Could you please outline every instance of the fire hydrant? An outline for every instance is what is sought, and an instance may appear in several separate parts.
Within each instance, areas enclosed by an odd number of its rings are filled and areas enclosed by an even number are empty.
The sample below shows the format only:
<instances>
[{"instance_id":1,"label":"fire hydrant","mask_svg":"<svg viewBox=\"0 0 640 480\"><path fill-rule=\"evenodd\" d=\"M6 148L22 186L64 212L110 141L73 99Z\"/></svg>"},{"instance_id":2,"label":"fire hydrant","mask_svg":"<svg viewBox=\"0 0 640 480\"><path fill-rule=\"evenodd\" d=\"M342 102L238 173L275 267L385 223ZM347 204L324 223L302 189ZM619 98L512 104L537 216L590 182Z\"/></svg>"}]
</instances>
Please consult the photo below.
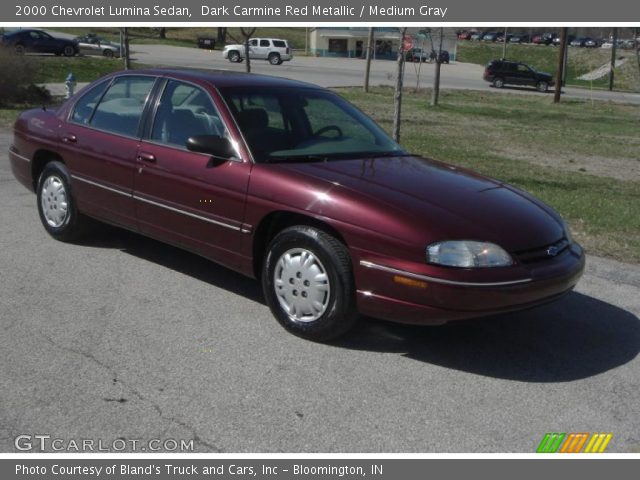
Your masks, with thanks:
<instances>
[{"instance_id":1,"label":"fire hydrant","mask_svg":"<svg viewBox=\"0 0 640 480\"><path fill-rule=\"evenodd\" d=\"M65 82L66 90L66 94L65 98L68 99L72 96L73 96L76 85L77 84L75 75L71 72L67 75Z\"/></svg>"}]
</instances>

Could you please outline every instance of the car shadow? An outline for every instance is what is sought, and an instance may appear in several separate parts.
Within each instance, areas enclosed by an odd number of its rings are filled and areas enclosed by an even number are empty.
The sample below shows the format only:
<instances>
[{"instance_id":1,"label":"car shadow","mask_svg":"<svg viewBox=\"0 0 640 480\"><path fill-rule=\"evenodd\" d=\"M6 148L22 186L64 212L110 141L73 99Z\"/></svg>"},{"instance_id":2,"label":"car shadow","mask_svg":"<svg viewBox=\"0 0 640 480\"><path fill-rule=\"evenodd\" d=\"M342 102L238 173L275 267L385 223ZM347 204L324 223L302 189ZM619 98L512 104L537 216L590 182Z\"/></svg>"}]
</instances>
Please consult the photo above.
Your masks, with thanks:
<instances>
[{"instance_id":1,"label":"car shadow","mask_svg":"<svg viewBox=\"0 0 640 480\"><path fill-rule=\"evenodd\" d=\"M556 302L525 311L450 323L443 326L425 327L395 324L371 319L361 322L356 329L334 344L339 347L359 350L400 353L408 358L448 368L491 377L528 382L566 382L593 376L625 364L634 359L640 351L640 321L634 314L608 303L580 293L572 292Z\"/></svg>"},{"instance_id":2,"label":"car shadow","mask_svg":"<svg viewBox=\"0 0 640 480\"><path fill-rule=\"evenodd\" d=\"M580 293L572 292L556 302L525 311L451 323L435 327L404 325L364 317L350 333L329 344L334 348L401 354L409 359L484 376L528 382L566 382L593 376L625 364L634 359L640 351L640 320L632 313L608 303ZM203 259L199 256L131 232L115 228L109 228L103 235L96 235L81 242L81 246L101 248L116 248L127 254L149 261L244 297L258 303L265 304L259 282Z\"/></svg>"},{"instance_id":3,"label":"car shadow","mask_svg":"<svg viewBox=\"0 0 640 480\"><path fill-rule=\"evenodd\" d=\"M498 89L492 86L491 86L494 90L498 91L502 90L507 91L518 91L530 93L550 94L554 94L554 87L550 87L546 92L539 92L535 87L531 86L524 86L506 85Z\"/></svg>"}]
</instances>

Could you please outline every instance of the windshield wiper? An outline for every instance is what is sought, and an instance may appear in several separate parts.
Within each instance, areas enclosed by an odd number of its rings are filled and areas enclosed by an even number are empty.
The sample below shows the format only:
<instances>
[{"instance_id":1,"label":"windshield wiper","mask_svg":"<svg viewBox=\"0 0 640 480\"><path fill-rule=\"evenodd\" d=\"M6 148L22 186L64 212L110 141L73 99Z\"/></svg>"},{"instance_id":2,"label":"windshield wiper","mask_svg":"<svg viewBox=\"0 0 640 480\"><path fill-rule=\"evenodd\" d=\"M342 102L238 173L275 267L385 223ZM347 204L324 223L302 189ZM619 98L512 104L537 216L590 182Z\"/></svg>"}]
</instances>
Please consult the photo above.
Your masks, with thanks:
<instances>
[{"instance_id":1,"label":"windshield wiper","mask_svg":"<svg viewBox=\"0 0 640 480\"><path fill-rule=\"evenodd\" d=\"M290 156L270 156L265 158L265 161L268 163L298 162L325 162L329 160L329 157L325 155L294 155Z\"/></svg>"}]
</instances>

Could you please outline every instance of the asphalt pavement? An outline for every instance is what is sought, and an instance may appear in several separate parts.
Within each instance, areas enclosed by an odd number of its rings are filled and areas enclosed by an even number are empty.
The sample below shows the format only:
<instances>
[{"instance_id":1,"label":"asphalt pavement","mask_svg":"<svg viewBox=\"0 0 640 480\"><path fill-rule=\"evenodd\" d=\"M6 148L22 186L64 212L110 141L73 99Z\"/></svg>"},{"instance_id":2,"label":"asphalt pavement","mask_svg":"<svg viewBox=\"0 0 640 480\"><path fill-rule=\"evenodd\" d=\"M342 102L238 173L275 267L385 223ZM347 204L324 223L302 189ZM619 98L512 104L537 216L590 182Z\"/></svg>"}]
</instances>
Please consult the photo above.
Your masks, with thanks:
<instances>
[{"instance_id":1,"label":"asphalt pavement","mask_svg":"<svg viewBox=\"0 0 640 480\"><path fill-rule=\"evenodd\" d=\"M610 452L640 452L640 267L589 255L587 271L576 292L553 304L524 312L437 327L410 327L365 318L350 335L328 346L301 340L285 332L272 317L263 300L258 283L181 250L114 228L103 229L78 244L64 244L50 238L39 223L34 196L12 178L7 157L10 135L6 130L0 132L0 218L3 226L0 238L0 352L0 452L13 452L16 436L42 434L66 440L91 439L110 445L116 439L193 439L196 451L247 452L533 452L546 432L612 432Z\"/></svg>"}]
</instances>

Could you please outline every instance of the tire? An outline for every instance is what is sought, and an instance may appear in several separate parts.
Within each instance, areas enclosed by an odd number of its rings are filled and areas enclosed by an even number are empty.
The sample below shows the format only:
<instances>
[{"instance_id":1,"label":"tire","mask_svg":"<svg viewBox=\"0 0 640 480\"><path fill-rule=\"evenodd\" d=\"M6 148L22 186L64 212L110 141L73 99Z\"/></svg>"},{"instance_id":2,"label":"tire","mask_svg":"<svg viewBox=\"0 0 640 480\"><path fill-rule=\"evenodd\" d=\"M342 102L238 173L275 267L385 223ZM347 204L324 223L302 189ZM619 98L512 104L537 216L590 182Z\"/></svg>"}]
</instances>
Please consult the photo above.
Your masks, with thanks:
<instances>
[{"instance_id":1,"label":"tire","mask_svg":"<svg viewBox=\"0 0 640 480\"><path fill-rule=\"evenodd\" d=\"M228 57L229 61L233 63L240 63L242 60L239 52L237 51L231 51L230 53L229 51Z\"/></svg>"},{"instance_id":2,"label":"tire","mask_svg":"<svg viewBox=\"0 0 640 480\"><path fill-rule=\"evenodd\" d=\"M297 336L314 341L326 341L337 337L345 333L354 326L358 318L355 300L355 289L350 257L346 246L334 237L318 229L308 226L295 226L283 230L270 242L262 271L262 286L267 303L276 319L285 329Z\"/></svg>"},{"instance_id":3,"label":"tire","mask_svg":"<svg viewBox=\"0 0 640 480\"><path fill-rule=\"evenodd\" d=\"M114 53L113 50L107 49L106 48L103 52L103 56L107 58L112 58L114 57Z\"/></svg>"},{"instance_id":4,"label":"tire","mask_svg":"<svg viewBox=\"0 0 640 480\"><path fill-rule=\"evenodd\" d=\"M268 56L268 60L270 64L275 65L280 65L282 62L280 55L277 53L270 53Z\"/></svg>"},{"instance_id":5,"label":"tire","mask_svg":"<svg viewBox=\"0 0 640 480\"><path fill-rule=\"evenodd\" d=\"M504 81L502 78L498 77L493 79L492 85L497 88L503 88L504 86Z\"/></svg>"},{"instance_id":6,"label":"tire","mask_svg":"<svg viewBox=\"0 0 640 480\"><path fill-rule=\"evenodd\" d=\"M23 55L26 53L26 48L21 44L17 44L16 46L15 44L14 51L16 55L18 55L22 56Z\"/></svg>"},{"instance_id":7,"label":"tire","mask_svg":"<svg viewBox=\"0 0 640 480\"><path fill-rule=\"evenodd\" d=\"M63 51L62 52L65 57L72 57L76 54L75 49L72 45L66 45L63 49Z\"/></svg>"},{"instance_id":8,"label":"tire","mask_svg":"<svg viewBox=\"0 0 640 480\"><path fill-rule=\"evenodd\" d=\"M548 82L544 81L539 81L536 85L536 89L540 92L545 93L548 91L548 86L549 88Z\"/></svg>"},{"instance_id":9,"label":"tire","mask_svg":"<svg viewBox=\"0 0 640 480\"><path fill-rule=\"evenodd\" d=\"M45 229L53 238L64 242L75 240L85 233L88 219L78 212L71 188L70 176L64 164L57 161L47 163L42 171L38 180L37 193L37 203L40 219Z\"/></svg>"}]
</instances>

